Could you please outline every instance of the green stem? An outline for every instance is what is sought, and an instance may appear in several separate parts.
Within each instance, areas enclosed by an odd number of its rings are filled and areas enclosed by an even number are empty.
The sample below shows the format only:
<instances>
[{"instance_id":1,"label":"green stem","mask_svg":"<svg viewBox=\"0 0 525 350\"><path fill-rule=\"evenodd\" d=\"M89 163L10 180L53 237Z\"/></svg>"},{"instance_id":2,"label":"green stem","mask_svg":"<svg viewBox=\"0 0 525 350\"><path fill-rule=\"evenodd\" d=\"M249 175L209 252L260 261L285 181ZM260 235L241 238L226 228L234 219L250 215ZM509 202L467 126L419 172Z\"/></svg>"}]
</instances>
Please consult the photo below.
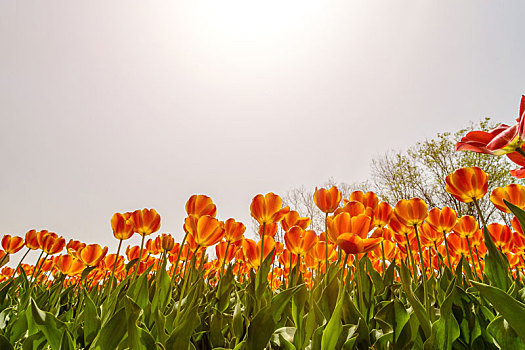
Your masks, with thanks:
<instances>
[{"instance_id":1,"label":"green stem","mask_svg":"<svg viewBox=\"0 0 525 350\"><path fill-rule=\"evenodd\" d=\"M383 265L382 277L384 277L386 270L386 260L385 256L384 245L383 241L381 241L382 258L382 267Z\"/></svg>"},{"instance_id":2,"label":"green stem","mask_svg":"<svg viewBox=\"0 0 525 350\"><path fill-rule=\"evenodd\" d=\"M328 232L327 227L328 213L325 213L325 273L329 272L328 271ZM328 285L328 279L326 279L326 285Z\"/></svg>"},{"instance_id":3,"label":"green stem","mask_svg":"<svg viewBox=\"0 0 525 350\"><path fill-rule=\"evenodd\" d=\"M259 268L261 268L263 264L264 258L264 241L265 231L266 223L263 223L262 226L261 242L261 246L260 263Z\"/></svg>"},{"instance_id":4,"label":"green stem","mask_svg":"<svg viewBox=\"0 0 525 350\"><path fill-rule=\"evenodd\" d=\"M222 278L224 267L226 260L227 255L230 244L230 241L228 241L222 264L220 272L220 275Z\"/></svg>"},{"instance_id":5,"label":"green stem","mask_svg":"<svg viewBox=\"0 0 525 350\"><path fill-rule=\"evenodd\" d=\"M115 272L118 260L122 242L122 239L120 239L115 259L115 262L112 271L110 281L110 285L109 294L111 294L113 288L114 278L114 272Z\"/></svg>"},{"instance_id":6,"label":"green stem","mask_svg":"<svg viewBox=\"0 0 525 350\"><path fill-rule=\"evenodd\" d=\"M143 247L144 245L145 235L142 235L141 245L138 260L137 264L136 262L136 267L133 279L134 280L137 278L138 272L142 258Z\"/></svg>"},{"instance_id":7,"label":"green stem","mask_svg":"<svg viewBox=\"0 0 525 350\"><path fill-rule=\"evenodd\" d=\"M475 265L474 260L470 243L469 237L467 236L466 238L469 250L470 257L472 262L472 266L474 267L475 280L478 281L477 269Z\"/></svg>"},{"instance_id":8,"label":"green stem","mask_svg":"<svg viewBox=\"0 0 525 350\"><path fill-rule=\"evenodd\" d=\"M418 248L420 259L420 263L422 271L423 286L424 304L426 309L430 312L430 309L429 302L427 294L427 277L425 264L419 237L417 225L414 225L415 233L418 246Z\"/></svg>"},{"instance_id":9,"label":"green stem","mask_svg":"<svg viewBox=\"0 0 525 350\"><path fill-rule=\"evenodd\" d=\"M28 249L19 262L11 277L14 277L16 273L21 265L21 264L31 249L29 247Z\"/></svg>"},{"instance_id":10,"label":"green stem","mask_svg":"<svg viewBox=\"0 0 525 350\"><path fill-rule=\"evenodd\" d=\"M443 235L446 249L447 257L447 258L449 265L448 267L453 271L454 269L452 265L450 256L449 251L448 242L446 236L445 231L443 231Z\"/></svg>"},{"instance_id":11,"label":"green stem","mask_svg":"<svg viewBox=\"0 0 525 350\"><path fill-rule=\"evenodd\" d=\"M408 237L408 233L406 232L405 231L406 243L407 241L408 258L412 266L413 274L413 278L416 279L417 277L417 271L415 263L413 260L413 255L412 253L410 241Z\"/></svg>"},{"instance_id":12,"label":"green stem","mask_svg":"<svg viewBox=\"0 0 525 350\"><path fill-rule=\"evenodd\" d=\"M38 258L35 266L34 267L33 272L31 278L31 284L33 283L35 276L36 271L39 265L39 263L44 252L43 250L42 250Z\"/></svg>"}]
</instances>

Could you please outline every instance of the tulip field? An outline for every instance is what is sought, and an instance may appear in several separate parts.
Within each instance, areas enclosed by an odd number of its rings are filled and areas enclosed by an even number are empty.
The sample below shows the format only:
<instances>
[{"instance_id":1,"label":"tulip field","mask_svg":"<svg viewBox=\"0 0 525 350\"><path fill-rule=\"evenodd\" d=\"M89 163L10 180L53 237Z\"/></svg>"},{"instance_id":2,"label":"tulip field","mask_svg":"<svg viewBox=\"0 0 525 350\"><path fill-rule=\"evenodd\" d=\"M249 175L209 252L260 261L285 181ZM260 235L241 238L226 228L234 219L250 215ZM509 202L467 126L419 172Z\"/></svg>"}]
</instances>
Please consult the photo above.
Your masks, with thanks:
<instances>
[{"instance_id":1,"label":"tulip field","mask_svg":"<svg viewBox=\"0 0 525 350\"><path fill-rule=\"evenodd\" d=\"M460 202L473 204L477 209L477 216L460 216L450 207L431 208L420 198L399 198L397 203L382 202L375 192L355 191L346 199L336 187L316 189L312 199L319 210L325 214L325 231L320 233L309 229L311 219L283 205L282 199L273 193L255 195L250 206L251 215L258 222L258 232L247 234L245 225L232 218L220 220L213 200L207 195L192 195L187 202L182 241L176 241L171 233L160 233L161 217L153 208L113 214L109 223L119 244L117 251L109 252L107 247L65 238L50 231L32 229L24 234L2 236L0 258L0 349L324 349L525 349L525 186L515 183L488 192L488 176L480 167L463 167L446 176L446 192ZM521 167L511 173L517 178L525 178L525 95L515 125L502 124L489 132L471 131L457 144L457 151L471 151L499 156L504 155ZM481 201L489 201L499 210L511 215L510 224L486 221L480 208ZM30 250L38 251L39 257L34 265L23 261ZM133 234L141 237L141 246L130 246L125 243ZM284 232L284 242L276 241L277 230Z\"/></svg>"}]
</instances>

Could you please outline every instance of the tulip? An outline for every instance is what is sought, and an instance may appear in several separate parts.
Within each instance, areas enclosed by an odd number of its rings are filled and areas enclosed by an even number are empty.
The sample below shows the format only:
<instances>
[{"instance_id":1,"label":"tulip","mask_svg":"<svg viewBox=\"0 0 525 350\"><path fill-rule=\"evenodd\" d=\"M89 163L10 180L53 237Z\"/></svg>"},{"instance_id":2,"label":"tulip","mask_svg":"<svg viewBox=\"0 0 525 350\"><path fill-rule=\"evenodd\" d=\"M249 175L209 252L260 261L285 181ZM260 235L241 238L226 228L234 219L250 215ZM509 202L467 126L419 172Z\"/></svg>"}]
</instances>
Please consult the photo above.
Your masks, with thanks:
<instances>
[{"instance_id":1,"label":"tulip","mask_svg":"<svg viewBox=\"0 0 525 350\"><path fill-rule=\"evenodd\" d=\"M386 202L382 202L378 204L378 205L375 209L373 215L372 226L377 227L382 227L388 225L390 221L393 214L393 211L390 205Z\"/></svg>"},{"instance_id":2,"label":"tulip","mask_svg":"<svg viewBox=\"0 0 525 350\"><path fill-rule=\"evenodd\" d=\"M506 213L511 213L511 211L504 202L504 200L513 204L521 209L525 209L525 187L518 184L509 184L503 188L499 187L494 189L489 197L491 201L497 209Z\"/></svg>"},{"instance_id":3,"label":"tulip","mask_svg":"<svg viewBox=\"0 0 525 350\"><path fill-rule=\"evenodd\" d=\"M205 195L192 195L188 200L185 207L188 216L192 215L198 217L206 215L210 216L215 217L217 212L216 205L213 203L211 198Z\"/></svg>"},{"instance_id":4,"label":"tulip","mask_svg":"<svg viewBox=\"0 0 525 350\"><path fill-rule=\"evenodd\" d=\"M329 213L333 213L338 207L342 197L342 193L334 186L327 190L323 188L316 189L313 196L314 202L319 209L323 212L327 214Z\"/></svg>"},{"instance_id":5,"label":"tulip","mask_svg":"<svg viewBox=\"0 0 525 350\"><path fill-rule=\"evenodd\" d=\"M462 202L467 203L480 199L487 193L488 187L488 176L483 170L478 167L464 167L459 169L458 169L446 177L446 191L458 200Z\"/></svg>"},{"instance_id":6,"label":"tulip","mask_svg":"<svg viewBox=\"0 0 525 350\"><path fill-rule=\"evenodd\" d=\"M2 246L6 253L9 254L13 254L17 252L24 247L24 240L23 238L18 236L4 235L1 241Z\"/></svg>"},{"instance_id":7,"label":"tulip","mask_svg":"<svg viewBox=\"0 0 525 350\"><path fill-rule=\"evenodd\" d=\"M281 222L282 227L285 232L289 230L290 228L294 226L298 226L304 229L305 229L310 225L311 219L307 217L300 217L298 212L292 210L286 214Z\"/></svg>"},{"instance_id":8,"label":"tulip","mask_svg":"<svg viewBox=\"0 0 525 350\"><path fill-rule=\"evenodd\" d=\"M226 220L224 224L224 237L227 242L234 242L238 241L242 239L246 228L244 224L240 222L236 222L233 218L229 218L231 219Z\"/></svg>"},{"instance_id":9,"label":"tulip","mask_svg":"<svg viewBox=\"0 0 525 350\"><path fill-rule=\"evenodd\" d=\"M189 229L189 234L194 241L198 247L206 247L214 245L221 240L224 235L224 229L220 221L213 217L208 215L204 215L197 219L196 217L187 217L186 219L187 225L184 226Z\"/></svg>"},{"instance_id":10,"label":"tulip","mask_svg":"<svg viewBox=\"0 0 525 350\"><path fill-rule=\"evenodd\" d=\"M114 237L121 241L129 239L133 235L134 231L134 226L132 218L131 219L132 213L127 212L123 214L119 213L115 213L112 217L110 221L113 232Z\"/></svg>"},{"instance_id":11,"label":"tulip","mask_svg":"<svg viewBox=\"0 0 525 350\"><path fill-rule=\"evenodd\" d=\"M261 241L262 242L261 249L264 249L265 238L265 225L280 222L286 214L290 211L289 207L282 207L282 199L277 195L271 192L265 195L259 194L254 197L250 206L251 216L262 226ZM261 259L260 263L262 266L263 253L260 254Z\"/></svg>"},{"instance_id":12,"label":"tulip","mask_svg":"<svg viewBox=\"0 0 525 350\"><path fill-rule=\"evenodd\" d=\"M294 226L285 233L284 238L287 249L290 250L291 253L304 256L308 251L314 247L318 239L314 231L310 230L305 231L302 227L298 226Z\"/></svg>"},{"instance_id":13,"label":"tulip","mask_svg":"<svg viewBox=\"0 0 525 350\"><path fill-rule=\"evenodd\" d=\"M82 262L71 255L60 255L57 260L56 265L60 272L67 275L71 277L78 275L84 270L85 266Z\"/></svg>"}]
</instances>

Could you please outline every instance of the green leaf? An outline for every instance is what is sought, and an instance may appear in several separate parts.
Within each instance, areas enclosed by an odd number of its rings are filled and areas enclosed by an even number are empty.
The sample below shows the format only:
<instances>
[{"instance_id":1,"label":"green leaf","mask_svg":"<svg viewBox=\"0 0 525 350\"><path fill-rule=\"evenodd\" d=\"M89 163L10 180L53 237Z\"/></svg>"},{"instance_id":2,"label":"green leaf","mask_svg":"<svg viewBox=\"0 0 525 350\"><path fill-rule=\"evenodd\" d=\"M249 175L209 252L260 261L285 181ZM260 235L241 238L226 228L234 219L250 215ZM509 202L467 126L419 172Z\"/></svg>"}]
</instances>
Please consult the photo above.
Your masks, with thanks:
<instances>
[{"instance_id":1,"label":"green leaf","mask_svg":"<svg viewBox=\"0 0 525 350\"><path fill-rule=\"evenodd\" d=\"M247 346L249 350L264 349L269 341L274 331L277 324L281 318L284 308L288 307L291 299L295 293L299 291L302 285L297 285L299 286L284 290L272 298L271 302L259 311L252 320L249 326L246 341Z\"/></svg>"},{"instance_id":2,"label":"green leaf","mask_svg":"<svg viewBox=\"0 0 525 350\"><path fill-rule=\"evenodd\" d=\"M426 349L444 349L451 350L454 342L460 335L460 330L459 325L452 312L452 306L457 286L452 281L451 289L440 308L440 318L433 324L431 337L425 342L424 347Z\"/></svg>"},{"instance_id":3,"label":"green leaf","mask_svg":"<svg viewBox=\"0 0 525 350\"><path fill-rule=\"evenodd\" d=\"M507 321L521 339L525 342L525 304L524 304L513 298L500 289L481 283L470 281L480 292L482 296L488 299L493 306Z\"/></svg>"},{"instance_id":4,"label":"green leaf","mask_svg":"<svg viewBox=\"0 0 525 350\"><path fill-rule=\"evenodd\" d=\"M5 336L0 334L0 349L5 350L14 350L14 348L9 341Z\"/></svg>"},{"instance_id":5,"label":"green leaf","mask_svg":"<svg viewBox=\"0 0 525 350\"><path fill-rule=\"evenodd\" d=\"M118 346L122 341L127 332L127 323L126 312L124 306L116 312L106 325L103 326L94 342L90 348L94 350L117 349Z\"/></svg>"},{"instance_id":6,"label":"green leaf","mask_svg":"<svg viewBox=\"0 0 525 350\"><path fill-rule=\"evenodd\" d=\"M502 316L498 316L488 325L487 330L494 338L501 350L502 349L525 349L525 344L523 340L518 335L513 328L509 326L509 324Z\"/></svg>"},{"instance_id":7,"label":"green leaf","mask_svg":"<svg viewBox=\"0 0 525 350\"><path fill-rule=\"evenodd\" d=\"M60 349L61 350L75 350L75 345L71 336L67 330L65 331L64 332L61 340Z\"/></svg>"},{"instance_id":8,"label":"green leaf","mask_svg":"<svg viewBox=\"0 0 525 350\"><path fill-rule=\"evenodd\" d=\"M34 300L31 300L31 315L34 322L37 326L39 330L43 333L46 339L53 350L60 349L60 342L62 338L62 333L65 331L66 327L64 323L58 320L55 316L48 312L43 311L39 309Z\"/></svg>"},{"instance_id":9,"label":"green leaf","mask_svg":"<svg viewBox=\"0 0 525 350\"><path fill-rule=\"evenodd\" d=\"M431 325L429 317L422 303L417 298L414 294L411 287L412 281L411 277L410 272L403 261L400 267L400 274L403 288L406 294L408 300L413 308L422 329L426 338L430 337L431 333Z\"/></svg>"},{"instance_id":10,"label":"green leaf","mask_svg":"<svg viewBox=\"0 0 525 350\"><path fill-rule=\"evenodd\" d=\"M83 326L84 334L84 340L85 344L90 344L95 338L99 331L101 326L101 322L95 305L87 293L85 296L84 322L84 328Z\"/></svg>"},{"instance_id":11,"label":"green leaf","mask_svg":"<svg viewBox=\"0 0 525 350\"><path fill-rule=\"evenodd\" d=\"M328 350L335 349L340 335L342 331L343 327L341 319L342 315L342 310L344 298L343 296L344 292L344 288L341 288L340 291L339 299L330 319L326 326L322 336L321 345L321 350Z\"/></svg>"},{"instance_id":12,"label":"green leaf","mask_svg":"<svg viewBox=\"0 0 525 350\"><path fill-rule=\"evenodd\" d=\"M166 343L166 349L177 350L187 350L190 346L190 340L195 330L200 323L200 318L198 314L198 305L194 305L185 315L185 317L181 318L181 321L170 335Z\"/></svg>"},{"instance_id":13,"label":"green leaf","mask_svg":"<svg viewBox=\"0 0 525 350\"><path fill-rule=\"evenodd\" d=\"M405 307L397 298L386 305L378 311L375 317L376 320L384 326L382 328L384 333L388 333L393 332L393 339L394 347L398 341L399 337L410 318L410 316Z\"/></svg>"},{"instance_id":14,"label":"green leaf","mask_svg":"<svg viewBox=\"0 0 525 350\"><path fill-rule=\"evenodd\" d=\"M127 294L130 298L138 304L141 309L145 309L149 301L148 275L148 273L143 273L132 283Z\"/></svg>"},{"instance_id":15,"label":"green leaf","mask_svg":"<svg viewBox=\"0 0 525 350\"><path fill-rule=\"evenodd\" d=\"M142 309L126 295L125 302L125 306L127 318L127 322L128 338L129 343L132 349L140 350L145 349L143 350L154 349L155 347L155 341L151 334L141 327L139 327L138 322L142 314Z\"/></svg>"}]
</instances>

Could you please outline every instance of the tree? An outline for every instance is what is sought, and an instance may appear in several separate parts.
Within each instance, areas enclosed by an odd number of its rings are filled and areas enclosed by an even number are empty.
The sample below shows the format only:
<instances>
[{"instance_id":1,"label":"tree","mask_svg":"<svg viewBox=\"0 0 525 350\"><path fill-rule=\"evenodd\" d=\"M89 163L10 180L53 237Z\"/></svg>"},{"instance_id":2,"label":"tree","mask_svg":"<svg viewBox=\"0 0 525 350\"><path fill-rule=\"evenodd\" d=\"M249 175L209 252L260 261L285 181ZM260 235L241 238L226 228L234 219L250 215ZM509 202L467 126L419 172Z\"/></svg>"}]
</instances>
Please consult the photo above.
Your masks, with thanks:
<instances>
[{"instance_id":1,"label":"tree","mask_svg":"<svg viewBox=\"0 0 525 350\"><path fill-rule=\"evenodd\" d=\"M460 167L477 166L484 170L489 176L489 186L488 195L495 187L503 187L516 180L510 174L512 164L507 158L472 152L455 152L455 145L468 132L474 130L482 130L487 131L494 127L488 117L476 124L472 122L468 127L453 133L447 132L438 134L436 138L426 140L418 143L404 152L394 152L387 153L373 160L371 164L371 181L373 190L384 200L393 205L401 198L419 197L425 200L430 208L448 206L456 210L459 215L477 215L473 204L460 203L447 193L445 181L446 176ZM481 201L481 209L487 220L501 220L508 223L509 218L494 207L487 198Z\"/></svg>"}]
</instances>

